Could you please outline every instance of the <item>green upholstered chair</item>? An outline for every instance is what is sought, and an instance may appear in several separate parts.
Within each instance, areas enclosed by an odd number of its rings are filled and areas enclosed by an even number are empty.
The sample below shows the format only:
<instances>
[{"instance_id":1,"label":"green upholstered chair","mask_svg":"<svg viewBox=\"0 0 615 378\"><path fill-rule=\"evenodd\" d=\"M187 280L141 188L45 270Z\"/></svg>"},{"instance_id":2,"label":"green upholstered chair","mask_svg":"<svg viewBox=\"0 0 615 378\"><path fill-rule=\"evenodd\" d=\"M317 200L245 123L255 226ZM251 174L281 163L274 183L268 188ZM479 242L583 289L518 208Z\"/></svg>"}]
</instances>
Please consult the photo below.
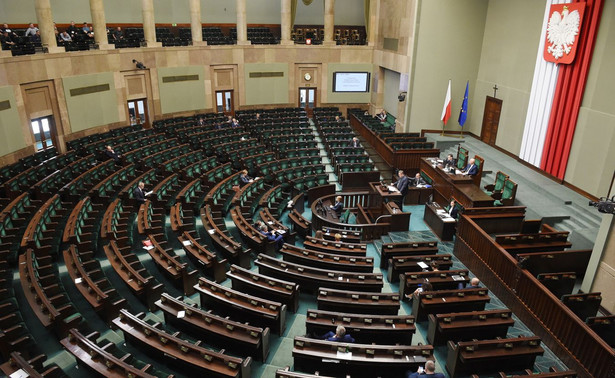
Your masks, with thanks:
<instances>
[{"instance_id":1,"label":"green upholstered chair","mask_svg":"<svg viewBox=\"0 0 615 378\"><path fill-rule=\"evenodd\" d=\"M504 187L505 180L509 178L508 175L500 171L499 170L496 174L495 180L493 184L489 184L484 186L487 194L491 196L495 199L499 199L501 197L501 193Z\"/></svg>"},{"instance_id":2,"label":"green upholstered chair","mask_svg":"<svg viewBox=\"0 0 615 378\"><path fill-rule=\"evenodd\" d=\"M457 160L457 168L460 170L464 169L467 164L468 160L468 156L469 154L468 150L460 146L458 147Z\"/></svg>"},{"instance_id":3,"label":"green upholstered chair","mask_svg":"<svg viewBox=\"0 0 615 378\"><path fill-rule=\"evenodd\" d=\"M517 185L513 180L507 179L505 181L500 200L494 200L494 206L513 206L514 204L517 189Z\"/></svg>"}]
</instances>

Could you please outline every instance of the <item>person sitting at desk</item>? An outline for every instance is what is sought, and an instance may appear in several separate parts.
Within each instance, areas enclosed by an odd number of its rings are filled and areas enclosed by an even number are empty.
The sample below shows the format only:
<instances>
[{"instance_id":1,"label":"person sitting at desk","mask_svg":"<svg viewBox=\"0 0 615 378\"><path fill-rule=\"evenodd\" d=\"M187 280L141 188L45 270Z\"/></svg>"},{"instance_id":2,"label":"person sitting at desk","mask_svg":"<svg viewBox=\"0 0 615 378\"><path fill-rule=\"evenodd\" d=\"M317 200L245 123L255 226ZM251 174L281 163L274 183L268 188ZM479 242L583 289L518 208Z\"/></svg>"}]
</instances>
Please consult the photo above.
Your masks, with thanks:
<instances>
[{"instance_id":1,"label":"person sitting at desk","mask_svg":"<svg viewBox=\"0 0 615 378\"><path fill-rule=\"evenodd\" d=\"M336 332L330 331L327 333L322 337L324 340L338 342L354 343L355 339L351 336L348 334L346 334L346 328L340 325L336 327Z\"/></svg>"},{"instance_id":2,"label":"person sitting at desk","mask_svg":"<svg viewBox=\"0 0 615 378\"><path fill-rule=\"evenodd\" d=\"M478 174L478 167L475 163L475 159L473 158L469 160L469 161L465 168L463 169L462 174L464 175L468 175L473 176L477 174Z\"/></svg>"},{"instance_id":3,"label":"person sitting at desk","mask_svg":"<svg viewBox=\"0 0 615 378\"><path fill-rule=\"evenodd\" d=\"M422 177L420 173L416 173L416 174L413 180L412 181L412 186L416 187L417 186L422 185L426 185L426 183L425 181Z\"/></svg>"},{"instance_id":4,"label":"person sitting at desk","mask_svg":"<svg viewBox=\"0 0 615 378\"><path fill-rule=\"evenodd\" d=\"M242 187L249 183L255 182L254 181L254 179L249 176L248 175L248 171L244 169L244 170L241 171L240 178L240 186Z\"/></svg>"},{"instance_id":5,"label":"person sitting at desk","mask_svg":"<svg viewBox=\"0 0 615 378\"><path fill-rule=\"evenodd\" d=\"M108 158L112 159L116 162L119 162L120 158L120 154L115 152L111 146L109 145L107 145L105 150L105 154Z\"/></svg>"},{"instance_id":6,"label":"person sitting at desk","mask_svg":"<svg viewBox=\"0 0 615 378\"><path fill-rule=\"evenodd\" d=\"M435 362L431 360L426 360L424 369L419 366L417 372L408 372L405 378L446 378L442 373L435 373Z\"/></svg>"},{"instance_id":7,"label":"person sitting at desk","mask_svg":"<svg viewBox=\"0 0 615 378\"><path fill-rule=\"evenodd\" d=\"M446 169L455 168L456 166L456 162L452 154L448 154L447 159L444 161L443 166Z\"/></svg>"},{"instance_id":8,"label":"person sitting at desk","mask_svg":"<svg viewBox=\"0 0 615 378\"><path fill-rule=\"evenodd\" d=\"M480 288L480 280L477 278L475 277L470 280L469 285L468 285L464 287L464 284L459 282L458 289L473 289Z\"/></svg>"},{"instance_id":9,"label":"person sitting at desk","mask_svg":"<svg viewBox=\"0 0 615 378\"><path fill-rule=\"evenodd\" d=\"M336 200L335 204L330 206L330 209L334 211L339 219L340 215L341 216L343 209L343 207L342 196L337 196L335 200Z\"/></svg>"},{"instance_id":10,"label":"person sitting at desk","mask_svg":"<svg viewBox=\"0 0 615 378\"><path fill-rule=\"evenodd\" d=\"M447 207L445 209L450 217L456 219L457 219L458 215L458 211L459 211L456 205L456 201L455 200L451 200L450 205Z\"/></svg>"},{"instance_id":11,"label":"person sitting at desk","mask_svg":"<svg viewBox=\"0 0 615 378\"><path fill-rule=\"evenodd\" d=\"M231 123L231 127L234 128L240 127L239 121L235 118L232 118Z\"/></svg>"},{"instance_id":12,"label":"person sitting at desk","mask_svg":"<svg viewBox=\"0 0 615 378\"><path fill-rule=\"evenodd\" d=\"M275 233L275 229L274 232L272 232L268 231L268 228L266 224L262 224L260 230L261 233L266 236L269 241L275 241L276 245L276 252L280 250L282 248L284 244L284 240L282 235Z\"/></svg>"},{"instance_id":13,"label":"person sitting at desk","mask_svg":"<svg viewBox=\"0 0 615 378\"><path fill-rule=\"evenodd\" d=\"M351 147L355 147L356 148L361 146L360 142L357 137L353 137L351 143Z\"/></svg>"}]
</instances>

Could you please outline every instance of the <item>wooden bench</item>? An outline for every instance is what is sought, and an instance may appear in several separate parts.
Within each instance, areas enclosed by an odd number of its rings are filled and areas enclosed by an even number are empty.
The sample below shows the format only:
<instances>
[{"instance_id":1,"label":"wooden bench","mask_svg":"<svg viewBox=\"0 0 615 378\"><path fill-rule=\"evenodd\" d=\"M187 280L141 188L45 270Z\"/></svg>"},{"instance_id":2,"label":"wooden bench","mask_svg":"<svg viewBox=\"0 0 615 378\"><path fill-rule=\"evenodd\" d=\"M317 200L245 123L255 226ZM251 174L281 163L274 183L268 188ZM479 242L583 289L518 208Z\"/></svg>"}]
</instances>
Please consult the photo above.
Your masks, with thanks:
<instances>
[{"instance_id":1,"label":"wooden bench","mask_svg":"<svg viewBox=\"0 0 615 378\"><path fill-rule=\"evenodd\" d=\"M399 278L402 273L420 272L426 269L432 269L432 264L437 266L438 270L443 271L449 270L452 266L451 254L442 254L440 255L429 255L407 256L397 256L389 259L388 266L387 275L389 282L398 282ZM421 264L426 264L428 267L421 266Z\"/></svg>"},{"instance_id":2,"label":"wooden bench","mask_svg":"<svg viewBox=\"0 0 615 378\"><path fill-rule=\"evenodd\" d=\"M304 241L304 248L312 250L337 254L353 255L354 256L358 255L365 256L368 244L360 243L340 242L316 238L315 237L307 236Z\"/></svg>"},{"instance_id":3,"label":"wooden bench","mask_svg":"<svg viewBox=\"0 0 615 378\"><path fill-rule=\"evenodd\" d=\"M86 335L82 334L79 330L73 328L69 331L68 336L60 341L64 348L75 357L80 364L84 365L92 371L101 375L112 377L128 376L142 378L155 378L162 375L150 364L145 364L141 369L135 365L144 365L130 354L119 350L116 344L105 339L99 342L95 341L100 337L100 333L96 332ZM168 375L169 378L174 376Z\"/></svg>"},{"instance_id":4,"label":"wooden bench","mask_svg":"<svg viewBox=\"0 0 615 378\"><path fill-rule=\"evenodd\" d=\"M274 257L276 253L276 242L268 240L268 237L265 235L252 224L245 219L239 207L235 206L230 210L231 217L242 238L250 247L258 253L264 253Z\"/></svg>"},{"instance_id":5,"label":"wooden bench","mask_svg":"<svg viewBox=\"0 0 615 378\"><path fill-rule=\"evenodd\" d=\"M416 289L421 285L427 283L431 284L432 290L436 291L441 290L448 290L457 289L460 284L463 288L468 281L469 283L468 270L463 269L461 270L429 271L421 272L404 272L399 275L400 283L399 288L402 299L409 298Z\"/></svg>"},{"instance_id":6,"label":"wooden bench","mask_svg":"<svg viewBox=\"0 0 615 378\"><path fill-rule=\"evenodd\" d=\"M569 231L562 231L560 232L544 232L532 234L518 234L498 235L494 238L496 243L513 255L520 253L547 251L557 251L569 248L573 245L568 240Z\"/></svg>"},{"instance_id":7,"label":"wooden bench","mask_svg":"<svg viewBox=\"0 0 615 378\"><path fill-rule=\"evenodd\" d=\"M212 312L201 309L196 305L186 303L179 298L174 298L165 292L155 304L163 313L165 318L165 323L169 324L188 333L204 338L208 343L222 347L241 355L249 355L264 362L269 354L269 340L270 332L269 328L263 328L252 326L213 314Z\"/></svg>"},{"instance_id":8,"label":"wooden bench","mask_svg":"<svg viewBox=\"0 0 615 378\"><path fill-rule=\"evenodd\" d=\"M286 367L277 369L276 372L275 378L332 378L334 377L320 375L318 371L314 374L308 374L291 371L289 366Z\"/></svg>"},{"instance_id":9,"label":"wooden bench","mask_svg":"<svg viewBox=\"0 0 615 378\"><path fill-rule=\"evenodd\" d=\"M527 378L531 376L533 378L577 378L577 373L572 370L560 371L554 367L550 367L549 372L541 373L535 373L530 369L525 369L525 374L521 374L507 375L506 373L502 372L499 373L499 378ZM472 375L471 378L480 378L476 375Z\"/></svg>"},{"instance_id":10,"label":"wooden bench","mask_svg":"<svg viewBox=\"0 0 615 378\"><path fill-rule=\"evenodd\" d=\"M571 294L574 288L576 281L577 277L574 272L562 272L560 273L546 273L538 274L537 279L550 291L557 297L560 298L564 295Z\"/></svg>"},{"instance_id":11,"label":"wooden bench","mask_svg":"<svg viewBox=\"0 0 615 378\"><path fill-rule=\"evenodd\" d=\"M148 234L148 240L151 241L153 248L146 250L158 266L176 285L182 288L184 294L189 295L194 294L194 287L198 278L198 271L190 269L188 264L180 261L180 257L175 254L172 248L168 248L167 242L164 239L164 234Z\"/></svg>"},{"instance_id":12,"label":"wooden bench","mask_svg":"<svg viewBox=\"0 0 615 378\"><path fill-rule=\"evenodd\" d=\"M467 375L471 373L494 373L503 370L518 370L526 368L532 368L536 357L544 354L544 351L540 345L541 341L539 337L535 336L521 337L503 339L472 341L468 341L456 343L450 341L447 343L448 347L448 353L446 365L446 369L452 378L462 375Z\"/></svg>"},{"instance_id":13,"label":"wooden bench","mask_svg":"<svg viewBox=\"0 0 615 378\"><path fill-rule=\"evenodd\" d=\"M414 293L412 299L412 313L415 317L417 322L426 320L429 314L476 311L483 311L485 306L490 300L487 289L480 288L474 289L452 290L429 291L425 291L418 293Z\"/></svg>"},{"instance_id":14,"label":"wooden bench","mask_svg":"<svg viewBox=\"0 0 615 378\"><path fill-rule=\"evenodd\" d=\"M295 209L292 209L288 215L290 221L292 226L293 231L305 238L306 236L311 235L312 229L312 224Z\"/></svg>"},{"instance_id":15,"label":"wooden bench","mask_svg":"<svg viewBox=\"0 0 615 378\"><path fill-rule=\"evenodd\" d=\"M261 220L268 225L269 228L273 228L284 231L284 239L287 243L294 244L296 235L296 233L273 216L268 208L260 210L258 214Z\"/></svg>"},{"instance_id":16,"label":"wooden bench","mask_svg":"<svg viewBox=\"0 0 615 378\"><path fill-rule=\"evenodd\" d=\"M382 376L383 372L389 377L401 377L408 371L414 371L428 360L433 360L433 347L429 345L416 346L404 345L380 345L347 343L318 340L295 336L293 349L294 369L306 372L313 372L317 370L322 373L337 376L350 376L371 377Z\"/></svg>"},{"instance_id":17,"label":"wooden bench","mask_svg":"<svg viewBox=\"0 0 615 378\"><path fill-rule=\"evenodd\" d=\"M226 259L218 260L215 252L212 252L200 243L200 239L194 236L193 235L194 231L184 231L178 238L184 250L188 256L193 258L197 263L205 269L206 273L210 275L217 282L221 282L225 280L226 265L227 261Z\"/></svg>"},{"instance_id":18,"label":"wooden bench","mask_svg":"<svg viewBox=\"0 0 615 378\"><path fill-rule=\"evenodd\" d=\"M586 250L567 250L542 252L518 253L516 257L521 267L530 271L534 276L542 273L573 272L580 276L584 275L587 268L592 251L590 248Z\"/></svg>"},{"instance_id":19,"label":"wooden bench","mask_svg":"<svg viewBox=\"0 0 615 378\"><path fill-rule=\"evenodd\" d=\"M158 282L143 266L136 254L133 253L131 246L119 247L115 240L111 240L103 249L108 260L115 271L134 294L139 298L143 299L150 310L154 310L154 303L160 296L164 289L163 284Z\"/></svg>"},{"instance_id":20,"label":"wooden bench","mask_svg":"<svg viewBox=\"0 0 615 378\"><path fill-rule=\"evenodd\" d=\"M210 306L218 312L229 315L238 320L245 321L261 326L270 328L280 335L282 335L286 327L286 305L281 303L246 294L223 286L208 280L204 278L200 278L198 284L194 287L201 297L201 306Z\"/></svg>"},{"instance_id":21,"label":"wooden bench","mask_svg":"<svg viewBox=\"0 0 615 378\"><path fill-rule=\"evenodd\" d=\"M396 293L384 293L362 292L343 290L337 290L323 287L319 289L317 300L319 310L333 311L366 314L397 315L400 307L400 296Z\"/></svg>"},{"instance_id":22,"label":"wooden bench","mask_svg":"<svg viewBox=\"0 0 615 378\"><path fill-rule=\"evenodd\" d=\"M230 270L225 274L231 281L233 289L249 294L265 298L269 298L277 302L284 303L289 311L294 312L298 311L299 301L299 285L293 282L285 281L250 271L236 265L231 265Z\"/></svg>"},{"instance_id":23,"label":"wooden bench","mask_svg":"<svg viewBox=\"0 0 615 378\"><path fill-rule=\"evenodd\" d=\"M344 290L354 290L380 292L383 286L382 275L373 273L361 273L341 271L334 271L316 268L299 264L288 262L265 255L259 254L255 262L261 273L300 284L302 291L314 292L320 287L327 287Z\"/></svg>"},{"instance_id":24,"label":"wooden bench","mask_svg":"<svg viewBox=\"0 0 615 378\"><path fill-rule=\"evenodd\" d=\"M352 243L361 243L362 239L361 230L356 230L344 229L327 226L323 226L321 230L323 233L323 238L327 240L335 241L335 234L341 234L343 242Z\"/></svg>"},{"instance_id":25,"label":"wooden bench","mask_svg":"<svg viewBox=\"0 0 615 378\"><path fill-rule=\"evenodd\" d=\"M487 339L502 338L506 336L509 327L514 325L511 311L507 309L495 310L449 313L441 314L428 314L429 321L427 339L430 344L435 345L440 345L445 343L450 340L457 342L475 339Z\"/></svg>"},{"instance_id":26,"label":"wooden bench","mask_svg":"<svg viewBox=\"0 0 615 378\"><path fill-rule=\"evenodd\" d=\"M66 268L73 282L81 294L102 318L110 321L118 315L119 309L127 307L127 301L118 294L103 272L99 262L94 256L94 251L80 252L75 245L70 245L63 253Z\"/></svg>"},{"instance_id":27,"label":"wooden bench","mask_svg":"<svg viewBox=\"0 0 615 378\"><path fill-rule=\"evenodd\" d=\"M409 256L415 256L434 255L438 253L438 245L437 241L425 241L423 242L414 242L392 243L384 243L381 248L380 253L381 260L380 265L380 269L387 269L388 265L388 260L394 257Z\"/></svg>"},{"instance_id":28,"label":"wooden bench","mask_svg":"<svg viewBox=\"0 0 615 378\"><path fill-rule=\"evenodd\" d=\"M153 355L162 357L170 363L182 368L188 368L199 374L205 374L205 376L226 377L234 377L241 378L250 376L252 358L248 357L244 359L233 357L223 353L215 352L207 348L200 346L200 342L194 343L181 339L177 333L171 334L161 329L160 323L152 324L145 322L143 313L134 315L125 310L121 310L119 317L113 320L113 327L122 331L126 340L152 351Z\"/></svg>"},{"instance_id":29,"label":"wooden bench","mask_svg":"<svg viewBox=\"0 0 615 378\"><path fill-rule=\"evenodd\" d=\"M214 245L223 253L227 254L231 261L243 267L249 268L251 266L250 249L244 250L240 244L224 231L218 227L216 222L217 220L213 215L211 205L208 205L201 209L201 218L203 226L208 233Z\"/></svg>"},{"instance_id":30,"label":"wooden bench","mask_svg":"<svg viewBox=\"0 0 615 378\"><path fill-rule=\"evenodd\" d=\"M357 343L364 344L393 344L412 345L412 335L416 332L414 317L410 315L371 315L348 313L342 313L335 311L313 310L307 310L306 329L307 333L313 337L318 337L323 335L341 325L345 327L347 334L351 335Z\"/></svg>"},{"instance_id":31,"label":"wooden bench","mask_svg":"<svg viewBox=\"0 0 615 378\"><path fill-rule=\"evenodd\" d=\"M563 295L561 298L562 302L584 322L588 317L595 317L599 310L602 298L600 292L593 292L591 293L584 293Z\"/></svg>"},{"instance_id":32,"label":"wooden bench","mask_svg":"<svg viewBox=\"0 0 615 378\"><path fill-rule=\"evenodd\" d=\"M31 377L35 378L40 377L61 377L65 376L63 371L55 363L49 365L43 366L44 361L48 358L44 355L37 355L30 359L25 358L20 352L12 352L8 361L0 365L0 370L7 376L14 377ZM27 375L22 375L24 373Z\"/></svg>"},{"instance_id":33,"label":"wooden bench","mask_svg":"<svg viewBox=\"0 0 615 378\"><path fill-rule=\"evenodd\" d=\"M587 325L599 336L608 344L612 347L615 347L615 315L611 315L607 316L588 317L586 320Z\"/></svg>"},{"instance_id":34,"label":"wooden bench","mask_svg":"<svg viewBox=\"0 0 615 378\"><path fill-rule=\"evenodd\" d=\"M54 328L60 335L81 322L82 318L73 305L61 284L59 278L55 275L53 267L51 265L51 257L36 257L33 250L29 249L19 256L19 273L21 284L24 294L34 313L45 328Z\"/></svg>"},{"instance_id":35,"label":"wooden bench","mask_svg":"<svg viewBox=\"0 0 615 378\"><path fill-rule=\"evenodd\" d=\"M0 304L0 327L3 331L0 334L0 356L6 360L10 359L10 354L14 352L30 352L36 348L36 342L23 322L22 316L17 304L16 300L12 299ZM0 293L4 298L8 297L7 292Z\"/></svg>"},{"instance_id":36,"label":"wooden bench","mask_svg":"<svg viewBox=\"0 0 615 378\"><path fill-rule=\"evenodd\" d=\"M363 272L369 273L373 272L374 264L373 258L361 256L350 256L310 250L287 244L280 250L283 260L291 262L319 268L342 271Z\"/></svg>"}]
</instances>

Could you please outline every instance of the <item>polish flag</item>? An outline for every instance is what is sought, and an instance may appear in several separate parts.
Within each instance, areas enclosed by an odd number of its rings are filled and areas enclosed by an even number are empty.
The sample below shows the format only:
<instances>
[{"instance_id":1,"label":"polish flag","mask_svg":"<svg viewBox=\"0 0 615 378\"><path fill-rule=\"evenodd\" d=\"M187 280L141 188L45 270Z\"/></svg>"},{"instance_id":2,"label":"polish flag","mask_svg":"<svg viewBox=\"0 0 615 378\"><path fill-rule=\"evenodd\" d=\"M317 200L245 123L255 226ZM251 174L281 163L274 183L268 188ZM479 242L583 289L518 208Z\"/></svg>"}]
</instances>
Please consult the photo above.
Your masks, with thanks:
<instances>
[{"instance_id":1,"label":"polish flag","mask_svg":"<svg viewBox=\"0 0 615 378\"><path fill-rule=\"evenodd\" d=\"M451 80L449 80L448 85L448 87L446 95L443 109L441 119L444 125L446 125L446 124L449 119L451 115Z\"/></svg>"}]
</instances>

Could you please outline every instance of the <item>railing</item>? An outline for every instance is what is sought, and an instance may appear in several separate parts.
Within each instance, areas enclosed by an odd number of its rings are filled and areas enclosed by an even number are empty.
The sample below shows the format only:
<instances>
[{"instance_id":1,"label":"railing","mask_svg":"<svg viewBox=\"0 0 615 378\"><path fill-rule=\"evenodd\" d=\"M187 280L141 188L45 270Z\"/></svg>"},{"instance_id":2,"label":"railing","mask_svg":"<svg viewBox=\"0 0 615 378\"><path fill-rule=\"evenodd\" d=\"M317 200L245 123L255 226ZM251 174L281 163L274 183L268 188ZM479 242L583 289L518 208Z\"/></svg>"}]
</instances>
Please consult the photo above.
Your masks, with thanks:
<instances>
[{"instance_id":1,"label":"railing","mask_svg":"<svg viewBox=\"0 0 615 378\"><path fill-rule=\"evenodd\" d=\"M472 218L471 214L463 214L458 224L455 254L486 283L515 314L556 353L570 367L576 370L580 377L615 377L615 351L597 335L580 319L526 270L520 268L515 260L488 235ZM499 221L501 217L493 216Z\"/></svg>"}]
</instances>

